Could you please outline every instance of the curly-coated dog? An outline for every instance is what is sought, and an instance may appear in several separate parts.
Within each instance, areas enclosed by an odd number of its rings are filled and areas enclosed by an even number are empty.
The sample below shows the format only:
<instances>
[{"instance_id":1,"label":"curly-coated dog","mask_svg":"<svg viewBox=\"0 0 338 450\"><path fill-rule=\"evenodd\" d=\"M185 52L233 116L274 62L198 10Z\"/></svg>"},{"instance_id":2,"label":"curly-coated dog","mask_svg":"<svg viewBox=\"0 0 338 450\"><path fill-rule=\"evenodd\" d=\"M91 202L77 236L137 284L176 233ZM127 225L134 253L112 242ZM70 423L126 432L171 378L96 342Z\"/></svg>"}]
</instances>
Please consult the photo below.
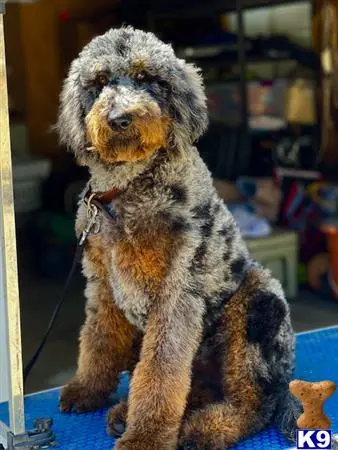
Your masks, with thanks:
<instances>
[{"instance_id":1,"label":"curly-coated dog","mask_svg":"<svg viewBox=\"0 0 338 450\"><path fill-rule=\"evenodd\" d=\"M83 272L87 280L86 320L81 332L77 374L62 391L60 405L62 411L87 411L102 406L117 386L119 373L127 369L133 374L128 402L113 407L108 414L108 430L115 434L123 434L116 445L119 450L160 450L180 448L199 449L223 449L274 421L287 435L292 435L300 408L287 389L294 363L294 340L289 311L281 286L268 272L252 260L233 218L215 191L211 176L193 144L207 128L207 109L203 84L198 69L175 56L172 47L161 42L153 34L127 27L111 30L89 43L72 64L62 92L58 128L62 142L71 148L80 164L88 166L91 176L87 192L80 201L76 229L79 236L91 220L91 226L83 255Z\"/></svg>"}]
</instances>

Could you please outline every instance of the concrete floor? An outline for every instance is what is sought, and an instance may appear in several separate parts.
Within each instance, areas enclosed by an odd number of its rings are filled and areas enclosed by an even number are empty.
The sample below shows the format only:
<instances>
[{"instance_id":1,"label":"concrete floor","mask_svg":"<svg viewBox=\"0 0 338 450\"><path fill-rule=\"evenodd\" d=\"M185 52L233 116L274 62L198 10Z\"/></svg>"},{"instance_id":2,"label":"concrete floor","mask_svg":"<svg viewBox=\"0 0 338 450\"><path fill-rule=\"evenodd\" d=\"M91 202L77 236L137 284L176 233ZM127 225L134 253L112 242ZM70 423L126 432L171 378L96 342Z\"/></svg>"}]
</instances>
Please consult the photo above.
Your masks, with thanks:
<instances>
[{"instance_id":1,"label":"concrete floor","mask_svg":"<svg viewBox=\"0 0 338 450\"><path fill-rule=\"evenodd\" d=\"M84 298L83 294L84 280L79 270L72 283L65 303L44 351L29 378L26 388L27 392L36 391L64 384L74 372L76 365L78 336L80 327L84 319ZM19 254L19 266L20 292L22 316L22 331L24 364L30 358L40 341L63 288L63 282L55 282L38 278L28 254ZM293 324L296 331L301 331L334 325L338 324L338 303L330 299L321 298L303 289L299 293L298 297L290 302Z\"/></svg>"}]
</instances>

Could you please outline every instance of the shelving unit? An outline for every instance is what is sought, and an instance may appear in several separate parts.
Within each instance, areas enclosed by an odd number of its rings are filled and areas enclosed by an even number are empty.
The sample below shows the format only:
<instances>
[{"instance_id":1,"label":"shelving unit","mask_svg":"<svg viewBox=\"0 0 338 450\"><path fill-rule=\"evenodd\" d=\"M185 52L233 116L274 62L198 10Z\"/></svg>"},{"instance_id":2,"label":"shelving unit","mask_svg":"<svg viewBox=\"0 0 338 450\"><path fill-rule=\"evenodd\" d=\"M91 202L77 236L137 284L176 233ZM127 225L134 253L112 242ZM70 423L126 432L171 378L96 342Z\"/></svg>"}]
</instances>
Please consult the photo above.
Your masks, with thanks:
<instances>
[{"instance_id":1,"label":"shelving unit","mask_svg":"<svg viewBox=\"0 0 338 450\"><path fill-rule=\"evenodd\" d=\"M201 4L189 0L180 5L178 0L174 0L165 6L159 2L150 7L150 12L148 12L148 25L155 33L161 30L155 26L162 20L189 19L197 19L202 17L209 18L219 17L221 14L233 12L237 12L237 60L227 61L220 56L219 60L214 57L198 58L192 57L203 69L216 67L219 68L237 64L239 76L239 93L241 101L240 115L240 119L239 123L235 125L241 135L241 153L239 163L243 172L247 172L251 153L248 106L248 90L246 77L247 67L248 63L267 62L276 62L282 59L271 57L261 58L251 57L246 50L246 34L244 16L245 11L252 9L264 7L270 7L288 4L306 3L310 2L314 5L314 0L214 0ZM292 60L292 57L282 57L283 60ZM231 128L234 124L226 124ZM236 162L237 171L239 169ZM238 154L235 158L239 158Z\"/></svg>"},{"instance_id":2,"label":"shelving unit","mask_svg":"<svg viewBox=\"0 0 338 450\"><path fill-rule=\"evenodd\" d=\"M206 4L196 5L196 2L188 1L184 2L184 7L179 1L170 2L170 6L164 6L159 2L153 5L151 12L159 17L174 17L187 15L189 17L203 13L205 15L209 15L217 13L226 13L236 11L241 11L249 9L253 9L270 6L277 6L285 4L307 2L310 0L212 0ZM174 7L175 3L180 3L182 6Z\"/></svg>"}]
</instances>

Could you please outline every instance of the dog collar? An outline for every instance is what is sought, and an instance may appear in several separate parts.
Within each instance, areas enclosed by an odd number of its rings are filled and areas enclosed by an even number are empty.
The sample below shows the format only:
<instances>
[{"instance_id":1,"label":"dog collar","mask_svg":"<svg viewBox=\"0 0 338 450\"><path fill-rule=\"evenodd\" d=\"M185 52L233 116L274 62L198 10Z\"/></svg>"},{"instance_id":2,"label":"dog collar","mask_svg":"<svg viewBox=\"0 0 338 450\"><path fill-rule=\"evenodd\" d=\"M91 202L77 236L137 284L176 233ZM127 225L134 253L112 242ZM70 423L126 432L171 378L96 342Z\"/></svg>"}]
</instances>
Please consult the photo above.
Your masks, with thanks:
<instances>
[{"instance_id":1,"label":"dog collar","mask_svg":"<svg viewBox=\"0 0 338 450\"><path fill-rule=\"evenodd\" d=\"M102 192L93 192L91 188L92 187L89 187L86 192L84 196L84 200L87 205L88 201L93 201L98 202L101 204L106 204L110 203L122 193L122 190L118 189L119 188L114 188L108 191Z\"/></svg>"},{"instance_id":2,"label":"dog collar","mask_svg":"<svg viewBox=\"0 0 338 450\"><path fill-rule=\"evenodd\" d=\"M123 191L117 188L114 188L108 191L102 192L92 192L91 187L89 187L84 196L84 202L88 211L93 205L105 216L110 220L116 218L116 214L114 210L111 205L114 200L121 195L122 192Z\"/></svg>"}]
</instances>

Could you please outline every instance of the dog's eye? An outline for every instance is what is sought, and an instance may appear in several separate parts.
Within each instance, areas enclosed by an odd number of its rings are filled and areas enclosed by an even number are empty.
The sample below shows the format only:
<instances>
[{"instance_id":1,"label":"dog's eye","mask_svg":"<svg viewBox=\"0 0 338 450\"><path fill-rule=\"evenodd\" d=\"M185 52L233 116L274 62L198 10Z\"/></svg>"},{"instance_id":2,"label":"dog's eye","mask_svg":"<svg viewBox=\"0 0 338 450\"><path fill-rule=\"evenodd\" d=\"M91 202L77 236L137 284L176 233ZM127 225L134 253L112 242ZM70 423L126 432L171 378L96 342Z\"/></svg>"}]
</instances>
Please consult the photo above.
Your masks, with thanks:
<instances>
[{"instance_id":1,"label":"dog's eye","mask_svg":"<svg viewBox=\"0 0 338 450\"><path fill-rule=\"evenodd\" d=\"M145 71L140 71L142 72L139 72L136 76L137 81L145 81L147 79L148 75Z\"/></svg>"},{"instance_id":2,"label":"dog's eye","mask_svg":"<svg viewBox=\"0 0 338 450\"><path fill-rule=\"evenodd\" d=\"M109 80L108 77L109 76L105 73L99 73L96 78L96 83L100 86L102 87L107 85Z\"/></svg>"}]
</instances>

